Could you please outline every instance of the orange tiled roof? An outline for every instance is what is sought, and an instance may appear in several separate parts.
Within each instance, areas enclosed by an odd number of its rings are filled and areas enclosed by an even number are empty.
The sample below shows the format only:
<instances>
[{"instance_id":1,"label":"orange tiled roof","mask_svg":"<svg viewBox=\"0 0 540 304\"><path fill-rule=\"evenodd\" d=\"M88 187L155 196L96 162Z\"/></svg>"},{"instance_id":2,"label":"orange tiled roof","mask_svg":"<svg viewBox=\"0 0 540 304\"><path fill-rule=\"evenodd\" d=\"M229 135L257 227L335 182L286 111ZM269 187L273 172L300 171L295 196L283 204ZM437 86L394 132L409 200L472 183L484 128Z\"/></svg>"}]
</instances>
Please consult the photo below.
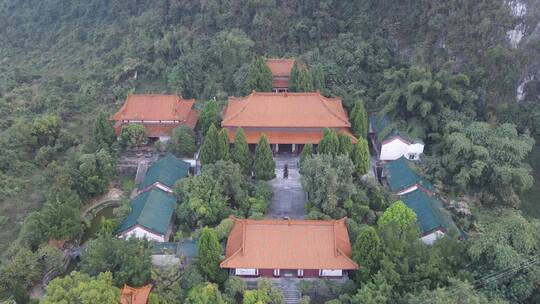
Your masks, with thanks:
<instances>
[{"instance_id":1,"label":"orange tiled roof","mask_svg":"<svg viewBox=\"0 0 540 304\"><path fill-rule=\"evenodd\" d=\"M290 127L349 128L350 124L347 114L344 109L340 98L327 98L318 93L268 93L254 92L245 97L231 97L227 107L224 111L222 123L222 127Z\"/></svg>"},{"instance_id":2,"label":"orange tiled roof","mask_svg":"<svg viewBox=\"0 0 540 304\"><path fill-rule=\"evenodd\" d=\"M145 94L129 95L123 105L118 112L111 117L112 120L172 120L187 121L195 101L194 99L185 100L175 95Z\"/></svg>"},{"instance_id":3,"label":"orange tiled roof","mask_svg":"<svg viewBox=\"0 0 540 304\"><path fill-rule=\"evenodd\" d=\"M295 61L294 59L266 59L266 63L267 65L270 69L272 73L272 76L284 76L289 77Z\"/></svg>"},{"instance_id":4,"label":"orange tiled roof","mask_svg":"<svg viewBox=\"0 0 540 304\"><path fill-rule=\"evenodd\" d=\"M358 265L351 259L352 251L345 219L326 221L300 220L274 220L270 219L260 220L240 219L234 218L234 225L229 235L226 250L226 257L221 263L221 268L247 268L270 269L357 269Z\"/></svg>"},{"instance_id":5,"label":"orange tiled roof","mask_svg":"<svg viewBox=\"0 0 540 304\"><path fill-rule=\"evenodd\" d=\"M254 131L244 130L245 136L248 144L257 144L263 132L267 137L270 144L318 144L323 137L323 130L311 131L293 131L295 130L287 131ZM357 144L357 140L349 130L342 130L337 132L346 134L350 137L353 144ZM226 129L231 143L234 143L234 139L236 135L236 131L231 131Z\"/></svg>"},{"instance_id":6,"label":"orange tiled roof","mask_svg":"<svg viewBox=\"0 0 540 304\"><path fill-rule=\"evenodd\" d=\"M121 295L120 304L147 304L149 295L153 285L149 284L138 288L131 287L125 284L122 290Z\"/></svg>"}]
</instances>

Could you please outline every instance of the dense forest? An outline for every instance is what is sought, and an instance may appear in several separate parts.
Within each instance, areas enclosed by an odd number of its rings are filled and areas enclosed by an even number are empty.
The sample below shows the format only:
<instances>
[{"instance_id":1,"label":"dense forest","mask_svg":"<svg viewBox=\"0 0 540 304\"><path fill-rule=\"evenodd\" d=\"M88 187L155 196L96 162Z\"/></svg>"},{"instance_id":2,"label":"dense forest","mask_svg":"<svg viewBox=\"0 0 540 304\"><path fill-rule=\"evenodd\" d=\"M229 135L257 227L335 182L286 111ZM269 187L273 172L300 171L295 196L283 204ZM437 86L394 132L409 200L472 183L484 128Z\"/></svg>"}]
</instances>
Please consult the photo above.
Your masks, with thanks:
<instances>
[{"instance_id":1,"label":"dense forest","mask_svg":"<svg viewBox=\"0 0 540 304\"><path fill-rule=\"evenodd\" d=\"M119 149L113 136L101 127L131 93L175 93L186 98L196 98L199 110L224 103L228 96L241 96L252 91L246 83L252 61L261 57L293 57L308 64L322 94L341 97L350 114L357 104L364 104L368 112L380 112L389 116L397 129L426 141L426 159L418 169L450 199L468 198L472 212L456 222L472 236L468 245L449 238L429 250L414 243L410 227L394 227L380 222L377 228L351 229L351 239L359 238L387 253L384 258L369 256L365 248L355 248L361 261L382 259L382 264L373 264L355 277L356 285L344 292L337 303L457 303L469 299L471 303L536 303L540 298L538 265L520 270L514 279L506 278L501 284L488 282L484 291L474 290L482 276L528 262L540 248L539 223L519 210L525 200L537 202L534 168L538 169L535 141L540 139L540 6L539 0L452 0L448 1L406 0L311 1L305 0L136 0L132 1L110 0L0 0L0 253L0 291L28 288L14 281L31 283L59 257L43 242L70 237L82 231L78 213L81 204L105 192L110 181L114 179L114 168ZM331 168L316 158L307 161L306 174L326 171L338 176L345 188L332 210L324 211L324 206L311 211L312 218L367 215L369 208L379 213L388 207L384 193L369 185L352 185L353 172ZM103 272L95 281L122 286L117 277ZM146 251L141 244L118 245L119 250ZM202 289L220 293L212 283L191 291L195 296ZM178 186L183 196L196 195L185 190L195 179ZM369 201L363 210L355 210L346 204ZM189 296L186 288L179 299L163 303L177 303ZM78 280L91 281L89 275L81 274ZM408 257L408 269L398 262ZM239 174L239 169L221 165ZM376 196L382 201L373 207Z\"/></svg>"}]
</instances>

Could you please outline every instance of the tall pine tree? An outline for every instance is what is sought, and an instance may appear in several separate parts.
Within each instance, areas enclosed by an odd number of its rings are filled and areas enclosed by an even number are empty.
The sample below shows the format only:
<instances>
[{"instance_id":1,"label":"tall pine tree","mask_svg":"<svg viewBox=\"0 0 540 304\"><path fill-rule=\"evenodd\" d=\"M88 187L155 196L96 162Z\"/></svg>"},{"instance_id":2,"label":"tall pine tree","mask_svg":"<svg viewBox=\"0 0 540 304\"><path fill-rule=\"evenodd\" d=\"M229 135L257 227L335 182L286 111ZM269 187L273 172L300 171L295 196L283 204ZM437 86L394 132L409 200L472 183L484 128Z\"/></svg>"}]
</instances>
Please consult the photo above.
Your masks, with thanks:
<instances>
[{"instance_id":1,"label":"tall pine tree","mask_svg":"<svg viewBox=\"0 0 540 304\"><path fill-rule=\"evenodd\" d=\"M214 124L211 124L204 138L200 154L200 161L202 165L210 164L214 163L219 160L218 147L220 139L217 129Z\"/></svg>"},{"instance_id":2,"label":"tall pine tree","mask_svg":"<svg viewBox=\"0 0 540 304\"><path fill-rule=\"evenodd\" d=\"M111 123L108 119L105 113L101 112L98 116L94 128L94 137L96 152L104 148L110 151L112 146L116 141L116 136L115 131Z\"/></svg>"},{"instance_id":3,"label":"tall pine tree","mask_svg":"<svg viewBox=\"0 0 540 304\"><path fill-rule=\"evenodd\" d=\"M219 131L218 152L218 160L229 160L230 158L230 151L229 153L230 147L230 143L228 135L226 129L222 129Z\"/></svg>"},{"instance_id":4,"label":"tall pine tree","mask_svg":"<svg viewBox=\"0 0 540 304\"><path fill-rule=\"evenodd\" d=\"M352 144L351 139L348 135L344 133L340 133L339 135L338 133L339 146L338 155L349 155L352 150Z\"/></svg>"},{"instance_id":5,"label":"tall pine tree","mask_svg":"<svg viewBox=\"0 0 540 304\"><path fill-rule=\"evenodd\" d=\"M205 103L203 108L200 112L197 122L197 129L205 135L209 128L211 124L218 126L220 125L221 119L220 107L217 101L211 100Z\"/></svg>"},{"instance_id":6,"label":"tall pine tree","mask_svg":"<svg viewBox=\"0 0 540 304\"><path fill-rule=\"evenodd\" d=\"M239 164L244 174L249 175L251 174L252 164L251 155L247 141L244 132L242 128L238 128L235 138L234 143L233 149L231 155L233 162Z\"/></svg>"},{"instance_id":7,"label":"tall pine tree","mask_svg":"<svg viewBox=\"0 0 540 304\"><path fill-rule=\"evenodd\" d=\"M313 89L317 91L320 91L323 95L326 90L325 83L325 78L323 66L320 64L316 64L312 70Z\"/></svg>"},{"instance_id":8,"label":"tall pine tree","mask_svg":"<svg viewBox=\"0 0 540 304\"><path fill-rule=\"evenodd\" d=\"M368 119L366 111L364 105L362 101L357 101L350 115L351 124L352 130L355 136L359 138L366 138L368 131Z\"/></svg>"},{"instance_id":9,"label":"tall pine tree","mask_svg":"<svg viewBox=\"0 0 540 304\"><path fill-rule=\"evenodd\" d=\"M361 137L358 140L357 144L354 145L350 155L350 157L355 167L356 174L359 176L365 175L368 171L370 166L369 151L367 140Z\"/></svg>"},{"instance_id":10,"label":"tall pine tree","mask_svg":"<svg viewBox=\"0 0 540 304\"><path fill-rule=\"evenodd\" d=\"M335 131L331 129L326 128L325 130L324 128L324 133L323 137L319 143L318 148L317 150L318 154L325 154L329 155L334 156L338 155L340 143L337 135Z\"/></svg>"},{"instance_id":11,"label":"tall pine tree","mask_svg":"<svg viewBox=\"0 0 540 304\"><path fill-rule=\"evenodd\" d=\"M272 92L272 74L270 68L266 64L265 60L261 57L256 57L252 62L249 67L245 83L245 93L248 93L254 90L261 92Z\"/></svg>"},{"instance_id":12,"label":"tall pine tree","mask_svg":"<svg viewBox=\"0 0 540 304\"><path fill-rule=\"evenodd\" d=\"M221 259L222 249L217 236L214 230L207 227L204 227L199 238L197 251L198 257L198 263L201 274L210 282L218 283L222 283L226 277L219 264Z\"/></svg>"},{"instance_id":13,"label":"tall pine tree","mask_svg":"<svg viewBox=\"0 0 540 304\"><path fill-rule=\"evenodd\" d=\"M313 145L311 144L307 144L305 145L304 145L303 149L300 155L300 164L301 164L308 158L312 157L313 155Z\"/></svg>"},{"instance_id":14,"label":"tall pine tree","mask_svg":"<svg viewBox=\"0 0 540 304\"><path fill-rule=\"evenodd\" d=\"M297 60L293 66L290 76L289 85L289 90L292 92L314 92L314 82L311 73L308 68L306 64L301 61Z\"/></svg>"},{"instance_id":15,"label":"tall pine tree","mask_svg":"<svg viewBox=\"0 0 540 304\"><path fill-rule=\"evenodd\" d=\"M353 248L353 260L362 267L356 272L356 280L358 284L367 282L379 269L379 262L382 257L382 248L380 240L376 230L372 227L369 227L362 229L355 241Z\"/></svg>"},{"instance_id":16,"label":"tall pine tree","mask_svg":"<svg viewBox=\"0 0 540 304\"><path fill-rule=\"evenodd\" d=\"M260 139L256 148L254 164L254 169L255 177L260 180L269 180L275 178L275 164L273 160L272 152L267 138L265 134L263 134Z\"/></svg>"}]
</instances>

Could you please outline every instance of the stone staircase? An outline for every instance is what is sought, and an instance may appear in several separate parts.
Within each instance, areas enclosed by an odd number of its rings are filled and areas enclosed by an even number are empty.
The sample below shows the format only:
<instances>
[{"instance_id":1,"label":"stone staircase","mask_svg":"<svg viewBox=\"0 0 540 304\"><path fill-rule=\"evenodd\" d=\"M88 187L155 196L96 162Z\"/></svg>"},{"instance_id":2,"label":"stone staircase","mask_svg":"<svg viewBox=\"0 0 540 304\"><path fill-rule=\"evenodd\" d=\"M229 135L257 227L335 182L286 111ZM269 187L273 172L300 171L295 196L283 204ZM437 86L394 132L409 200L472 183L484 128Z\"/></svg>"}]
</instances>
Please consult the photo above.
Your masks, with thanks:
<instances>
[{"instance_id":1,"label":"stone staircase","mask_svg":"<svg viewBox=\"0 0 540 304\"><path fill-rule=\"evenodd\" d=\"M284 297L284 303L287 304L295 304L299 303L301 296L300 288L299 287L299 280L291 279L280 279L277 283L276 281L276 286L280 288L282 290Z\"/></svg>"}]
</instances>

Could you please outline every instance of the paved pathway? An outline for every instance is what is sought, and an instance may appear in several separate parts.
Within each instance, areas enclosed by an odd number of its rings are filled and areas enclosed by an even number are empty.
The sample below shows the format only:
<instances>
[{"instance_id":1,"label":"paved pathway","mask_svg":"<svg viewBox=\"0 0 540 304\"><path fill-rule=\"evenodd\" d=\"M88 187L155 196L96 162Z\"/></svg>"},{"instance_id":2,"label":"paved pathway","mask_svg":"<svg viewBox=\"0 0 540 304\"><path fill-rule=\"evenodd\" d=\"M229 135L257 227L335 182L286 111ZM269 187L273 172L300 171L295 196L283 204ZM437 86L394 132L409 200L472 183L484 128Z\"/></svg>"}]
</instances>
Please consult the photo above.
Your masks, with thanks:
<instances>
[{"instance_id":1,"label":"paved pathway","mask_svg":"<svg viewBox=\"0 0 540 304\"><path fill-rule=\"evenodd\" d=\"M110 188L108 192L99 197L95 198L88 203L83 206L81 214L82 217L86 216L87 213L101 205L107 202L112 201L118 201L122 199L124 195L123 191L117 188L112 187L114 188Z\"/></svg>"},{"instance_id":2,"label":"paved pathway","mask_svg":"<svg viewBox=\"0 0 540 304\"><path fill-rule=\"evenodd\" d=\"M265 216L275 218L281 218L286 217L300 219L305 217L305 209L306 195L301 186L299 170L297 164L299 160L298 157L283 155L279 155L274 158L276 165L276 178L270 181L273 193L273 198ZM283 179L283 168L286 163L288 166L289 175L288 179Z\"/></svg>"}]
</instances>

